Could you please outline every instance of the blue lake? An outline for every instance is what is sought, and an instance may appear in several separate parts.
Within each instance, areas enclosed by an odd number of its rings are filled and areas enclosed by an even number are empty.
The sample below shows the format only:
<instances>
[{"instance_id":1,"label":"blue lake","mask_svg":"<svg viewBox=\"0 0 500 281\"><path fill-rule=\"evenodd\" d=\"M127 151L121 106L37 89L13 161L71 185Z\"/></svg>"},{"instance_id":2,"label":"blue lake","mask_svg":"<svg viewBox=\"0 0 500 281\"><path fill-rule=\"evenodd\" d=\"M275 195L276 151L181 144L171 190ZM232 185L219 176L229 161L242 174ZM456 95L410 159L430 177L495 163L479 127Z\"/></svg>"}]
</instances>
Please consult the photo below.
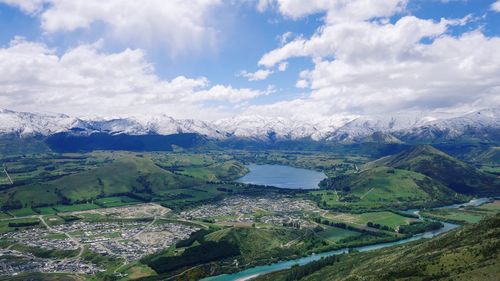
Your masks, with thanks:
<instances>
[{"instance_id":1,"label":"blue lake","mask_svg":"<svg viewBox=\"0 0 500 281\"><path fill-rule=\"evenodd\" d=\"M251 171L247 174L236 181L238 182L250 184L274 186L279 188L300 189L315 189L319 188L318 183L326 177L324 173L306 169L297 168L281 165L263 165L251 164L246 167Z\"/></svg>"}]
</instances>

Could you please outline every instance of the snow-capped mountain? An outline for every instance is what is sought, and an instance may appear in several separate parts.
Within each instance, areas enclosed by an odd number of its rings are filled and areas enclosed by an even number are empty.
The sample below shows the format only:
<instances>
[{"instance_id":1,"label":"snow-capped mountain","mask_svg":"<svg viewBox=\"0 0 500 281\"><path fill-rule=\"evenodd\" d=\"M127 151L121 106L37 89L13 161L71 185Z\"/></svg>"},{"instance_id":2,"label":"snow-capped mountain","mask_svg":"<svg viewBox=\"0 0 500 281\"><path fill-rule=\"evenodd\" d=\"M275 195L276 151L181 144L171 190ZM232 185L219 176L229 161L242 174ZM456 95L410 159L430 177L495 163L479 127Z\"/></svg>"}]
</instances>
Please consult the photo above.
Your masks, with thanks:
<instances>
[{"instance_id":1,"label":"snow-capped mountain","mask_svg":"<svg viewBox=\"0 0 500 281\"><path fill-rule=\"evenodd\" d=\"M263 141L310 139L347 143L352 142L375 141L389 142L410 141L426 141L447 140L466 137L493 139L500 137L500 107L497 107L461 115L427 114L416 112L408 112L391 115L353 116L334 116L317 120L303 120L256 116L241 116L209 122L189 119L175 119L166 115L147 117L116 118L112 119L92 118L76 118L61 114L40 114L20 112L8 110L0 110L0 134L8 134L22 136L38 135L45 136L63 132L84 135L95 133L138 135L146 135L150 134L165 135L184 133L196 133L211 139L221 140L231 138L239 138Z\"/></svg>"},{"instance_id":2,"label":"snow-capped mountain","mask_svg":"<svg viewBox=\"0 0 500 281\"><path fill-rule=\"evenodd\" d=\"M49 135L70 130L72 128L79 125L79 119L70 117L62 114L39 114L13 111L4 109L0 109L0 134L14 134L23 136L28 135Z\"/></svg>"}]
</instances>

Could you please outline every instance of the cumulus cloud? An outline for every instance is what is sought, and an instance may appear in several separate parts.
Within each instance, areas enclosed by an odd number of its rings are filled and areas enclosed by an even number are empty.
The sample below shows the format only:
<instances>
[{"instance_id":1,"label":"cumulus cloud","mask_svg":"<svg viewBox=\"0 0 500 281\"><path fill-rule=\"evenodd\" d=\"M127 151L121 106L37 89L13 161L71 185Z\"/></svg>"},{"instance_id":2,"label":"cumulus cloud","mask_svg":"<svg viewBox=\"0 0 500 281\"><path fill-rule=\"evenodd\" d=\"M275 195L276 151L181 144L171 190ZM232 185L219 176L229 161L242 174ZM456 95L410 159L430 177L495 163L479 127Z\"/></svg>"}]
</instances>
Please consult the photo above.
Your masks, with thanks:
<instances>
[{"instance_id":1,"label":"cumulus cloud","mask_svg":"<svg viewBox=\"0 0 500 281\"><path fill-rule=\"evenodd\" d=\"M327 12L326 22L334 22L360 20L364 20L373 18L390 16L401 11L406 7L408 0L386 0L382 1L364 0L311 0L307 1L299 0L268 0L266 5L262 6L264 8L272 7L271 3L276 3L278 7L279 12L285 16L293 19L297 19L309 15L323 12Z\"/></svg>"},{"instance_id":2,"label":"cumulus cloud","mask_svg":"<svg viewBox=\"0 0 500 281\"><path fill-rule=\"evenodd\" d=\"M282 72L285 71L286 71L286 70L288 66L288 62L281 62L278 66L278 70Z\"/></svg>"},{"instance_id":3,"label":"cumulus cloud","mask_svg":"<svg viewBox=\"0 0 500 281\"><path fill-rule=\"evenodd\" d=\"M0 0L0 3L2 3L16 7L28 14L35 14L40 11L42 10L44 3L48 1L46 0Z\"/></svg>"},{"instance_id":4,"label":"cumulus cloud","mask_svg":"<svg viewBox=\"0 0 500 281\"><path fill-rule=\"evenodd\" d=\"M500 12L500 0L499 0L495 2L491 5L491 10L495 11L496 12Z\"/></svg>"},{"instance_id":5,"label":"cumulus cloud","mask_svg":"<svg viewBox=\"0 0 500 281\"><path fill-rule=\"evenodd\" d=\"M273 73L273 71L268 69L261 69L254 72L248 72L244 70L240 72L240 76L247 78L250 81L255 81L268 79L266 78Z\"/></svg>"},{"instance_id":6,"label":"cumulus cloud","mask_svg":"<svg viewBox=\"0 0 500 281\"><path fill-rule=\"evenodd\" d=\"M211 14L214 8L222 4L222 0L194 0L190 1L176 0L165 1L159 0L146 0L142 1L128 0L110 0L106 1L94 0L22 0L18 1L8 0L0 0L0 1L17 7L30 14L40 10L41 26L46 33L69 32L79 29L90 29L94 23L104 24L109 33L104 35L137 46L147 46L160 45L169 50L172 55L188 50L207 48L214 45L217 31L211 24Z\"/></svg>"},{"instance_id":7,"label":"cumulus cloud","mask_svg":"<svg viewBox=\"0 0 500 281\"><path fill-rule=\"evenodd\" d=\"M436 21L406 15L402 15L392 22L385 19L403 11L407 1L367 1L363 0L343 1L309 1L277 0L278 10L285 16L293 19L321 12L326 13L323 25L309 38L297 38L263 55L259 62L260 66L271 67L297 57L310 57L314 64L314 68L300 72L296 87L310 89L308 96L280 103L281 107L289 107L304 113L312 108L317 108L314 113L327 115L342 112L361 113L359 114L393 112L408 109L431 110L435 109L472 108L500 105L500 54L496 50L500 49L500 37L486 37L480 30L452 35L450 27L467 24L471 20L470 16L460 19L443 19ZM253 111L269 109L271 105L251 107Z\"/></svg>"},{"instance_id":8,"label":"cumulus cloud","mask_svg":"<svg viewBox=\"0 0 500 281\"><path fill-rule=\"evenodd\" d=\"M52 111L82 115L91 113L101 115L130 114L130 112L146 114L164 113L185 118L196 117L206 119L218 114L212 107L202 104L206 102L217 102L234 103L264 95L267 91L259 91L251 89L239 89L223 85L211 85L206 77L190 78L180 76L168 81L160 79L154 72L154 66L145 59L144 51L137 49L129 49L116 53L104 53L100 51L100 43L79 46L60 55L43 44L28 41L17 37L9 46L0 49L0 100L3 107L33 111Z\"/></svg>"}]
</instances>

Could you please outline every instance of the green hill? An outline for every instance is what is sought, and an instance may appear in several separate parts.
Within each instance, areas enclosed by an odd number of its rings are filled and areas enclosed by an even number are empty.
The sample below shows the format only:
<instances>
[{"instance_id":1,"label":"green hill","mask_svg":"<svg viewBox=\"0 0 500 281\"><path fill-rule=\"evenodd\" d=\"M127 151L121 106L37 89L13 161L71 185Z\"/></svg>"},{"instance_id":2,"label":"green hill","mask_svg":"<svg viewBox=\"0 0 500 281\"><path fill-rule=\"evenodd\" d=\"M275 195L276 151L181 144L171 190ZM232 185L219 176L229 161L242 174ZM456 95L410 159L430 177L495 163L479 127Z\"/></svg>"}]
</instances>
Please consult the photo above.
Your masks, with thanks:
<instances>
[{"instance_id":1,"label":"green hill","mask_svg":"<svg viewBox=\"0 0 500 281\"><path fill-rule=\"evenodd\" d=\"M412 147L393 155L384 157L366 164L357 172L326 179L320 183L321 187L328 190L334 189L333 193L329 191L312 192L315 200L323 207L336 210L363 211L376 209L391 208L404 209L418 207L428 207L449 204L455 202L465 201L468 195L476 195L485 196L496 195L500 193L500 180L491 174L483 172L445 153L427 145L421 145Z\"/></svg>"},{"instance_id":2,"label":"green hill","mask_svg":"<svg viewBox=\"0 0 500 281\"><path fill-rule=\"evenodd\" d=\"M169 192L173 190L180 190L204 183L192 177L174 174L155 165L150 159L138 157L125 157L100 167L86 171L70 175L51 181L20 186L0 192L0 198L3 206L10 204L20 204L24 207L37 207L56 204L69 204L89 201L97 198L125 194L131 194L139 197L143 197L147 200L153 197L169 196Z\"/></svg>"},{"instance_id":3,"label":"green hill","mask_svg":"<svg viewBox=\"0 0 500 281\"><path fill-rule=\"evenodd\" d=\"M413 171L423 174L439 182L453 190L459 193L466 194L476 194L483 195L498 194L500 191L500 182L492 175L482 172L467 164L451 156L428 145L422 145L420 146L414 146L409 149L394 155L382 158L367 165L367 167L377 167L384 166Z\"/></svg>"},{"instance_id":4,"label":"green hill","mask_svg":"<svg viewBox=\"0 0 500 281\"><path fill-rule=\"evenodd\" d=\"M230 227L211 232L207 231L195 239L190 239L188 243L181 242L177 244L177 255L171 250L164 251L147 257L141 261L156 271L160 276L147 278L144 280L166 280L168 276L174 275L183 272L176 280L198 280L204 276L230 272L236 270L235 263L239 264L240 268L253 266L274 261L275 262L286 258L295 257L311 252L323 245L323 239L318 237L311 231L296 229L275 228L271 229L236 227Z\"/></svg>"},{"instance_id":5,"label":"green hill","mask_svg":"<svg viewBox=\"0 0 500 281\"><path fill-rule=\"evenodd\" d=\"M337 259L331 259L315 268L309 268L303 267L271 274L258 278L259 281L270 280L282 281L297 280L307 281L326 280L350 281L361 280L476 280L498 280L500 273L500 214L486 219L476 224L470 225L429 240L410 243L405 245L378 250L371 252L357 253L341 256ZM301 276L297 272L306 272L305 276Z\"/></svg>"},{"instance_id":6,"label":"green hill","mask_svg":"<svg viewBox=\"0 0 500 281\"><path fill-rule=\"evenodd\" d=\"M473 160L480 163L492 165L500 165L500 147L492 147L476 156Z\"/></svg>"},{"instance_id":7,"label":"green hill","mask_svg":"<svg viewBox=\"0 0 500 281\"><path fill-rule=\"evenodd\" d=\"M328 179L323 182L323 187L330 189L336 189L338 198L320 203L324 207L328 207L339 210L345 209L356 210L363 210L394 207L392 208L402 209L452 203L452 202L466 200L463 196L446 187L445 185L427 176L416 172L400 169L396 169L389 167L381 166L368 168L357 173Z\"/></svg>"}]
</instances>

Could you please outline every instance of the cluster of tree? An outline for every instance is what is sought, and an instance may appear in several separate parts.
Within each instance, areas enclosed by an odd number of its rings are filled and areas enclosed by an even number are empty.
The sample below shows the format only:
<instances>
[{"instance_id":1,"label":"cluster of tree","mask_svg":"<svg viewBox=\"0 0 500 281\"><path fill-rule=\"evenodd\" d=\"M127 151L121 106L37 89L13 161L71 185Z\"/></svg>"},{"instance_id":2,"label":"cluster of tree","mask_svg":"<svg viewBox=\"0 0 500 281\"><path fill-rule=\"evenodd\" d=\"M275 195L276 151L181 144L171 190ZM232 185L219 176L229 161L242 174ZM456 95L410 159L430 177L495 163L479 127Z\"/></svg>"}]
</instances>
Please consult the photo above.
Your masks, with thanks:
<instances>
[{"instance_id":1,"label":"cluster of tree","mask_svg":"<svg viewBox=\"0 0 500 281\"><path fill-rule=\"evenodd\" d=\"M300 229L300 222L298 221L291 221L289 222L283 222L283 226L286 227L291 227L295 228Z\"/></svg>"},{"instance_id":2,"label":"cluster of tree","mask_svg":"<svg viewBox=\"0 0 500 281\"><path fill-rule=\"evenodd\" d=\"M6 211L19 209L23 208L23 204L18 200L8 200L2 205L1 209L2 211Z\"/></svg>"},{"instance_id":3,"label":"cluster of tree","mask_svg":"<svg viewBox=\"0 0 500 281\"><path fill-rule=\"evenodd\" d=\"M225 241L213 242L215 241L210 241L185 249L182 255L174 256L162 256L148 261L147 265L154 269L157 273L165 273L189 266L192 266L235 256L240 255L240 249L235 245Z\"/></svg>"},{"instance_id":4,"label":"cluster of tree","mask_svg":"<svg viewBox=\"0 0 500 281\"><path fill-rule=\"evenodd\" d=\"M359 229L341 222L333 222L326 219L322 219L319 217L312 219L317 223L329 226L355 231L359 231Z\"/></svg>"},{"instance_id":5,"label":"cluster of tree","mask_svg":"<svg viewBox=\"0 0 500 281\"><path fill-rule=\"evenodd\" d=\"M369 222L368 221L366 225L369 227L378 229L388 231L394 232L395 230L392 228L388 226L379 224L377 223Z\"/></svg>"},{"instance_id":6,"label":"cluster of tree","mask_svg":"<svg viewBox=\"0 0 500 281\"><path fill-rule=\"evenodd\" d=\"M397 210L391 210L392 213L402 216L410 218L413 218L418 219L419 217L418 215L411 213L409 213Z\"/></svg>"},{"instance_id":7,"label":"cluster of tree","mask_svg":"<svg viewBox=\"0 0 500 281\"><path fill-rule=\"evenodd\" d=\"M325 257L318 260L301 266L295 265L288 271L285 277L285 281L292 281L299 280L304 277L309 275L325 267L333 264L339 261L339 256L332 256L328 257Z\"/></svg>"},{"instance_id":8,"label":"cluster of tree","mask_svg":"<svg viewBox=\"0 0 500 281\"><path fill-rule=\"evenodd\" d=\"M356 202L360 201L361 198L358 196L351 194L346 194L348 195L341 196L339 199L340 202Z\"/></svg>"},{"instance_id":9,"label":"cluster of tree","mask_svg":"<svg viewBox=\"0 0 500 281\"><path fill-rule=\"evenodd\" d=\"M214 231L216 229L210 228L208 229L201 229L193 233L186 239L178 241L175 246L178 248L188 247L192 245L195 241L197 241L202 244L204 237L204 236Z\"/></svg>"},{"instance_id":10,"label":"cluster of tree","mask_svg":"<svg viewBox=\"0 0 500 281\"><path fill-rule=\"evenodd\" d=\"M218 191L232 193L233 191L232 189L223 187L217 187L217 189Z\"/></svg>"},{"instance_id":11,"label":"cluster of tree","mask_svg":"<svg viewBox=\"0 0 500 281\"><path fill-rule=\"evenodd\" d=\"M34 220L32 221L27 221L13 222L9 222L8 225L10 227L25 227L37 225L41 222L38 220Z\"/></svg>"},{"instance_id":12,"label":"cluster of tree","mask_svg":"<svg viewBox=\"0 0 500 281\"><path fill-rule=\"evenodd\" d=\"M419 221L415 221L417 222L412 222L408 225L403 225L399 227L398 232L404 234L409 234L411 235L420 233L439 229L443 227L443 225L441 222L431 221L425 221L423 222Z\"/></svg>"},{"instance_id":13,"label":"cluster of tree","mask_svg":"<svg viewBox=\"0 0 500 281\"><path fill-rule=\"evenodd\" d=\"M71 215L66 215L68 216L61 216L62 219L66 222L70 222L75 221L80 219L79 217Z\"/></svg>"},{"instance_id":14,"label":"cluster of tree","mask_svg":"<svg viewBox=\"0 0 500 281\"><path fill-rule=\"evenodd\" d=\"M349 175L342 174L335 177L327 178L323 179L319 184L320 188L325 189L348 189L344 191L348 192L349 191L349 187L348 183L349 179Z\"/></svg>"}]
</instances>

